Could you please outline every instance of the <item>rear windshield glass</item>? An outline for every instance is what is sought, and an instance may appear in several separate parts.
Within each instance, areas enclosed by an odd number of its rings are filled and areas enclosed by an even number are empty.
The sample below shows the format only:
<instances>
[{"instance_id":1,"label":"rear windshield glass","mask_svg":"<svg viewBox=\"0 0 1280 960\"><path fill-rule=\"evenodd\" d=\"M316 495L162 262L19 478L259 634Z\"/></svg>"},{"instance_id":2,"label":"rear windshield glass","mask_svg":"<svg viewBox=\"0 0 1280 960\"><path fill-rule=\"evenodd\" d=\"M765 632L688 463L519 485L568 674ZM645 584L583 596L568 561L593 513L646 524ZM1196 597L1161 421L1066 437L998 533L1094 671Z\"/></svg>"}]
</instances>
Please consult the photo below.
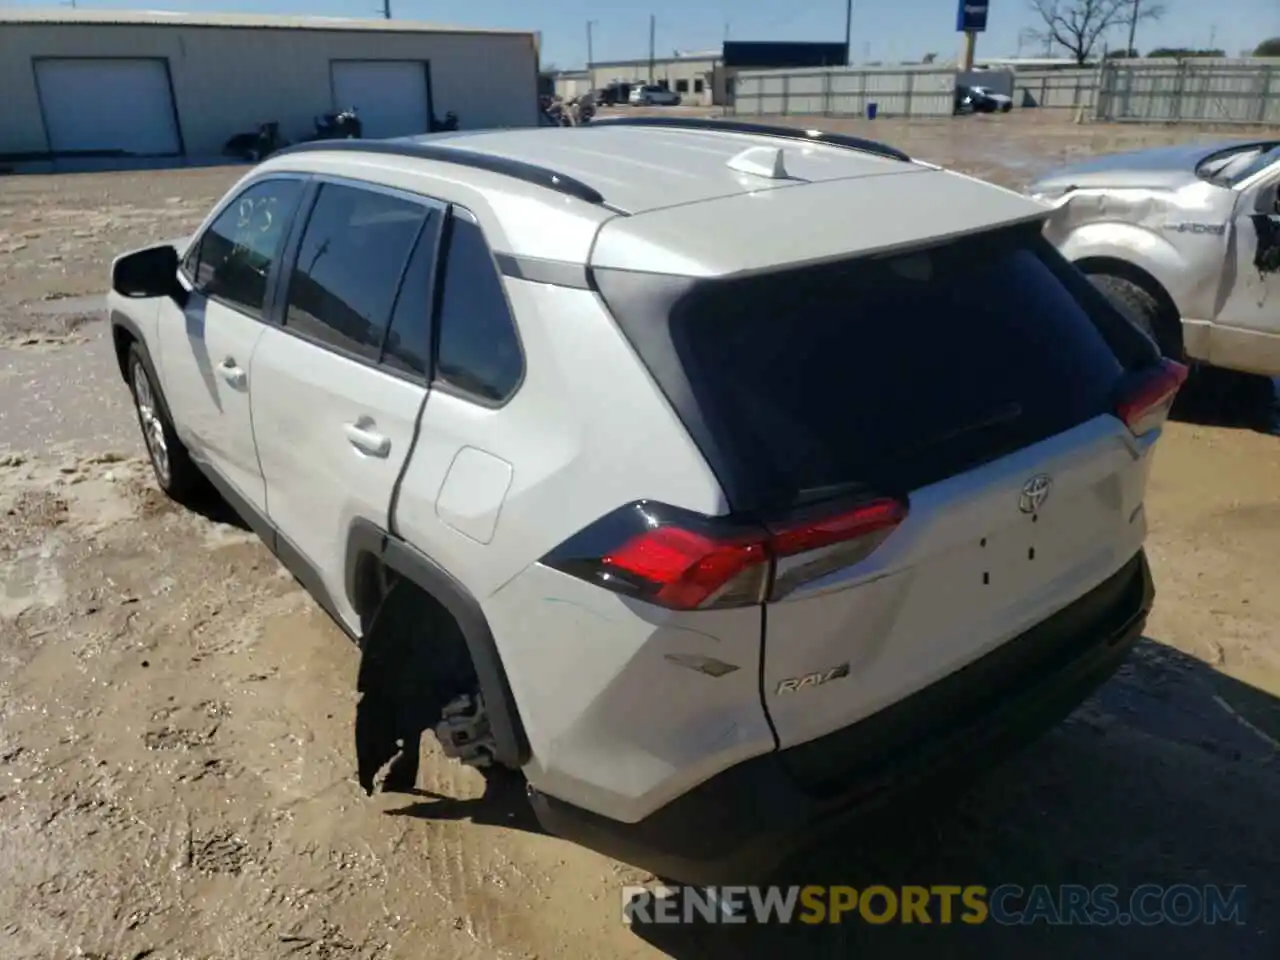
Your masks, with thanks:
<instances>
[{"instance_id":1,"label":"rear windshield glass","mask_svg":"<svg viewBox=\"0 0 1280 960\"><path fill-rule=\"evenodd\" d=\"M1038 236L1021 231L957 242L919 252L693 286L669 311L669 362L680 366L683 394L718 445L748 477L760 505L788 505L833 495L864 485L903 494L1073 427L1109 410L1125 351L1144 361L1150 343L1113 312L1101 318L1106 335L1089 312L1101 308L1088 284Z\"/></svg>"}]
</instances>

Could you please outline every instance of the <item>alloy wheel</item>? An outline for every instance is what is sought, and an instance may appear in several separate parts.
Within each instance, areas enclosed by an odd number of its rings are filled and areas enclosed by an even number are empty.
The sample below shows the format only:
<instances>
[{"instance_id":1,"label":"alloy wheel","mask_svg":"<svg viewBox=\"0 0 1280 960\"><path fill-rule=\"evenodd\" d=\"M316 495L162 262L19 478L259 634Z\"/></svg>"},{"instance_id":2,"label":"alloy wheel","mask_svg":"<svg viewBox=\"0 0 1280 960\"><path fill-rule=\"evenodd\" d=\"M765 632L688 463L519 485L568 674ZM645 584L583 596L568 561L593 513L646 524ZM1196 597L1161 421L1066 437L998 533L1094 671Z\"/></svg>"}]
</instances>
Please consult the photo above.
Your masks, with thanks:
<instances>
[{"instance_id":1,"label":"alloy wheel","mask_svg":"<svg viewBox=\"0 0 1280 960\"><path fill-rule=\"evenodd\" d=\"M150 381L146 371L141 362L135 362L133 370L133 382L136 408L144 439L152 466L162 486L167 486L170 480L170 462L164 427Z\"/></svg>"}]
</instances>

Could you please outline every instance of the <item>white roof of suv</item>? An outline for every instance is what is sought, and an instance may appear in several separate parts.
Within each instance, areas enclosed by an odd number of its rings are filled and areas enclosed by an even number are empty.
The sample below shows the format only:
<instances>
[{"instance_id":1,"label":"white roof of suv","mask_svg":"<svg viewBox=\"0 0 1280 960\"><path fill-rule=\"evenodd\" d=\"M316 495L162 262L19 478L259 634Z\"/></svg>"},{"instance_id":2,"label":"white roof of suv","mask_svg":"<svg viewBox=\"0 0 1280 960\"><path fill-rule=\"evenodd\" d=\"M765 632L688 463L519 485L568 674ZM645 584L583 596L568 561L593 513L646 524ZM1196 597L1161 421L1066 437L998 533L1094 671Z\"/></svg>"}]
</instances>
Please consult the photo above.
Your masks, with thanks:
<instances>
[{"instance_id":1,"label":"white roof of suv","mask_svg":"<svg viewBox=\"0 0 1280 960\"><path fill-rule=\"evenodd\" d=\"M456 132L385 141L343 141L301 144L276 154L268 163L292 168L302 156L336 151L376 153L380 169L421 170L458 182L457 164L472 168L474 186L494 191L494 206L508 236L492 239L499 253L621 269L711 277L758 271L939 240L1045 216L1045 207L1020 194L912 159L886 144L806 130L692 118L624 118L582 126ZM545 205L546 220L530 215L530 200ZM781 150L780 171L770 171Z\"/></svg>"}]
</instances>

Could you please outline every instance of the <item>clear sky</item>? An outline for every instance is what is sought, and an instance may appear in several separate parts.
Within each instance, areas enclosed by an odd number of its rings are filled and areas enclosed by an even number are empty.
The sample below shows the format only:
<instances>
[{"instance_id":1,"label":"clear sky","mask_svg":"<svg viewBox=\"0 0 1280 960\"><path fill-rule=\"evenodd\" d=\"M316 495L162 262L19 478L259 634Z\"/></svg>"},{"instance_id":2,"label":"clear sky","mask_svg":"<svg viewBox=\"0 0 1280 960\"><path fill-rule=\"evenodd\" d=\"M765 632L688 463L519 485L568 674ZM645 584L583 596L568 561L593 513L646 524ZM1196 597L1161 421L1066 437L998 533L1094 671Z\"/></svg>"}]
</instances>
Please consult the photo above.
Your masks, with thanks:
<instances>
[{"instance_id":1,"label":"clear sky","mask_svg":"<svg viewBox=\"0 0 1280 960\"><path fill-rule=\"evenodd\" d=\"M595 20L593 56L597 60L647 57L650 13L657 17L655 53L662 57L676 50L702 50L718 47L728 33L733 40L844 40L846 0L650 0L646 3L596 0L391 0L393 17L462 25L523 28L543 31L543 62L564 68L581 67L587 57L587 20ZM956 0L853 0L853 60L917 59L929 51L948 59L958 52L960 39L954 31ZM1280 0L1165 0L1169 11L1161 22L1139 26L1137 45L1143 52L1155 46L1219 47L1234 55L1270 36L1280 36ZM77 0L85 9L136 8L306 14L361 17L381 15L381 0L166 0L134 4ZM988 32L979 38L979 55L1004 56L1019 53L1019 34L1038 23L1026 0L992 0ZM1039 55L1043 49L1024 39L1021 55ZM15 3L0 0L0 5L51 6L51 0ZM1123 30L1108 38L1112 47L1125 44Z\"/></svg>"}]
</instances>

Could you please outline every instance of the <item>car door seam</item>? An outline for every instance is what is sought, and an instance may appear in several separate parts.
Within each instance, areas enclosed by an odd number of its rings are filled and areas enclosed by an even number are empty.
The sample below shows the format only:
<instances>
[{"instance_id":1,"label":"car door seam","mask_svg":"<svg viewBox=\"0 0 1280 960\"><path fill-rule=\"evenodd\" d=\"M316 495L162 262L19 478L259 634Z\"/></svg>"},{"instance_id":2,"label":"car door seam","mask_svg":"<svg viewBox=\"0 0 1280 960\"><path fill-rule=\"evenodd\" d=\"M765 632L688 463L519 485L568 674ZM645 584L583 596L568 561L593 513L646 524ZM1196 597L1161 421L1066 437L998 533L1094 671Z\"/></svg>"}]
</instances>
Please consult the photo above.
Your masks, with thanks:
<instances>
[{"instance_id":1,"label":"car door seam","mask_svg":"<svg viewBox=\"0 0 1280 960\"><path fill-rule=\"evenodd\" d=\"M284 311L287 307L288 289L301 239L318 195L318 189L314 177L302 178L301 191L293 220L281 244L279 258L265 298L261 317L257 318L259 333L246 364L248 383L246 388L251 436L257 465L262 481L263 513L270 521L271 515L270 503L271 499L270 484L267 479L257 435L255 411L253 360L268 330L274 329L280 331L284 329Z\"/></svg>"},{"instance_id":2,"label":"car door seam","mask_svg":"<svg viewBox=\"0 0 1280 960\"><path fill-rule=\"evenodd\" d=\"M435 230L435 249L433 254L430 281L431 293L426 321L428 325L428 339L425 362L427 368L424 372L424 392L415 417L410 443L394 481L388 505L387 528L389 535L399 538L399 529L396 516L402 485L416 451L422 429L426 405L431 394L435 367L436 344L438 336L438 316L443 284L443 273L440 269L448 218L452 215L453 205L442 203L441 220ZM425 233L425 229L419 234L418 243ZM411 250L410 261L415 251ZM394 304L391 312L394 318Z\"/></svg>"}]
</instances>

